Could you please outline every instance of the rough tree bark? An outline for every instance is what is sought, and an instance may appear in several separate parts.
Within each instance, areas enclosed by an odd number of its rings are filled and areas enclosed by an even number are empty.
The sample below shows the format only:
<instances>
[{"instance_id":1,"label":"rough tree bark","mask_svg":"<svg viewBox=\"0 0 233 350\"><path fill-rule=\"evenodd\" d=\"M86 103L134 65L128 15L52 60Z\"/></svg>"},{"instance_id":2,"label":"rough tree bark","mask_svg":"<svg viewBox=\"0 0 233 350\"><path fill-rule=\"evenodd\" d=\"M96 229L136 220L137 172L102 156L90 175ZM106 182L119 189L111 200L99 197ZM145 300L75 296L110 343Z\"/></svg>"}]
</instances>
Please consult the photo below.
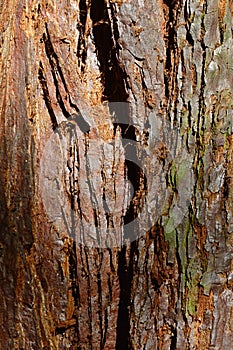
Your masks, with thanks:
<instances>
[{"instance_id":1,"label":"rough tree bark","mask_svg":"<svg viewBox=\"0 0 233 350\"><path fill-rule=\"evenodd\" d=\"M219 0L185 1L145 0L65 0L0 0L1 45L0 96L1 119L0 124L0 257L1 261L0 308L0 347L7 350L70 349L172 349L229 349L233 341L233 262L232 258L233 232L233 168L232 164L233 48L233 2Z\"/></svg>"}]
</instances>

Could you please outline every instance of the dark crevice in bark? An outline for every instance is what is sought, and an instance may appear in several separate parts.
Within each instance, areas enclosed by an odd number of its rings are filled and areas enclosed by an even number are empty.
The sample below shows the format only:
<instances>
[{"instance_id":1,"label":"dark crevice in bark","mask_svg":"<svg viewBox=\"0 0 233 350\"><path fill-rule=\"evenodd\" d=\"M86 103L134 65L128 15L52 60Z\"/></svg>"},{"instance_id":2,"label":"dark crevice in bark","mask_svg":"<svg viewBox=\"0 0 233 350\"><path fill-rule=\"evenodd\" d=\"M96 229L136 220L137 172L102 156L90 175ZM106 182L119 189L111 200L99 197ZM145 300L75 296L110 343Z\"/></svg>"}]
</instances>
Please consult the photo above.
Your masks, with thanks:
<instances>
[{"instance_id":1,"label":"dark crevice in bark","mask_svg":"<svg viewBox=\"0 0 233 350\"><path fill-rule=\"evenodd\" d=\"M64 274L64 273L61 262L59 261L61 260L57 260L58 272L59 270L60 277L62 282L64 282L65 277Z\"/></svg>"},{"instance_id":2,"label":"dark crevice in bark","mask_svg":"<svg viewBox=\"0 0 233 350\"><path fill-rule=\"evenodd\" d=\"M129 125L125 123L117 122L118 123L114 123L114 127L115 133L118 126L119 126L122 131L123 140L123 143L127 143L128 142L127 140L137 141L136 140L136 130L134 126L133 125ZM126 141L124 140L125 138L126 140Z\"/></svg>"},{"instance_id":3,"label":"dark crevice in bark","mask_svg":"<svg viewBox=\"0 0 233 350\"><path fill-rule=\"evenodd\" d=\"M109 248L107 248L107 250L109 253L110 264L111 272L114 273L115 273L115 269L113 263L113 254L111 249Z\"/></svg>"},{"instance_id":4,"label":"dark crevice in bark","mask_svg":"<svg viewBox=\"0 0 233 350\"><path fill-rule=\"evenodd\" d=\"M78 349L78 345L80 341L80 334L79 329L80 329L78 316L78 312L80 304L80 295L78 279L77 268L77 251L76 244L73 240L72 245L70 245L68 249L69 259L69 280L71 283L70 288L72 293L74 310L71 321L70 319L64 321L57 325L55 329L55 335L59 334L64 336L65 332L67 334L67 338L71 336L72 338L72 345L74 349Z\"/></svg>"},{"instance_id":5,"label":"dark crevice in bark","mask_svg":"<svg viewBox=\"0 0 233 350\"><path fill-rule=\"evenodd\" d=\"M60 92L59 85L59 83L57 73L58 72L64 86L66 92L69 92L68 91L62 71L59 64L58 58L53 48L49 33L47 26L46 27L46 35L44 32L43 38L43 42L44 40L46 54L48 58L51 67L51 71L56 91L56 97L63 114L66 118L70 118L70 115L66 108Z\"/></svg>"},{"instance_id":6,"label":"dark crevice in bark","mask_svg":"<svg viewBox=\"0 0 233 350\"><path fill-rule=\"evenodd\" d=\"M76 323L74 327L75 328L76 342L73 343L73 345L78 344L80 339L79 326L78 312L80 303L80 295L78 278L77 271L77 252L76 243L77 242L73 241L73 245L70 250L69 259L69 271L71 283L72 293L73 298L74 302L74 306L75 310L74 309L73 317L76 321Z\"/></svg>"},{"instance_id":7,"label":"dark crevice in bark","mask_svg":"<svg viewBox=\"0 0 233 350\"><path fill-rule=\"evenodd\" d=\"M46 78L45 78L43 66L41 62L40 61L40 65L38 73L38 77L42 88L44 101L45 101L45 104L48 110L49 115L52 123L52 127L55 131L58 126L58 123L54 112L52 106L50 97Z\"/></svg>"},{"instance_id":8,"label":"dark crevice in bark","mask_svg":"<svg viewBox=\"0 0 233 350\"><path fill-rule=\"evenodd\" d=\"M142 203L145 197L145 195L147 183L146 177L141 168L141 167L134 163L133 161L129 160L125 160L125 161L127 168L127 176L134 188L133 199L130 203L126 213L124 217L124 225L126 225L135 220L138 216L139 212L140 212L142 207ZM137 236L131 236L131 237L127 235L125 238L129 238L133 240L137 238ZM133 231L132 234L134 234Z\"/></svg>"},{"instance_id":9,"label":"dark crevice in bark","mask_svg":"<svg viewBox=\"0 0 233 350\"><path fill-rule=\"evenodd\" d=\"M84 72L87 55L87 45L85 37L85 32L87 19L88 7L86 1L87 0L80 0L79 3L79 21L77 25L77 27L79 31L79 37L77 47L77 54L79 65L80 66L81 64L81 70L82 74Z\"/></svg>"},{"instance_id":10,"label":"dark crevice in bark","mask_svg":"<svg viewBox=\"0 0 233 350\"><path fill-rule=\"evenodd\" d=\"M113 36L118 39L119 35L116 22L114 22L114 33L112 33L110 20L108 15L107 4L102 0L94 0L91 4L90 14L93 22L93 32L97 55L100 65L100 70L102 74L102 81L104 88L104 98L110 102L127 102L128 95L126 88L127 83L125 74L118 61L117 54L117 49L114 45ZM135 128L130 125L130 112L128 107L112 103L110 106L110 112L114 115L115 119L114 128L120 127L122 131L122 138L127 139L136 140ZM135 158L136 162L131 161L126 158L126 163L129 179L135 186L135 194L139 189L139 187L141 172L136 163L138 162L138 157L136 153L136 148L132 147L129 151L125 147L126 157ZM124 223L127 224L135 219L135 206L131 201L131 203L124 218ZM146 186L146 180L144 180L145 188Z\"/></svg>"},{"instance_id":11,"label":"dark crevice in bark","mask_svg":"<svg viewBox=\"0 0 233 350\"><path fill-rule=\"evenodd\" d=\"M124 129L124 137L122 141L125 152L125 161L127 172L127 176L133 186L134 191L133 198L128 207L126 213L124 217L124 226L131 222L137 218L141 208L143 200L145 199L145 195L147 188L147 180L145 175L140 165L140 161L139 161L135 144L130 144L129 140L136 141L136 131L135 127L131 125L129 126L125 124L117 123L113 126L120 126L123 131ZM131 241L137 238L132 236L130 237L127 234L126 237L131 239ZM130 234L134 234L133 232Z\"/></svg>"},{"instance_id":12,"label":"dark crevice in bark","mask_svg":"<svg viewBox=\"0 0 233 350\"><path fill-rule=\"evenodd\" d=\"M97 209L93 208L94 220L95 225L96 229L97 231L100 226L99 217L99 213Z\"/></svg>"},{"instance_id":13,"label":"dark crevice in bark","mask_svg":"<svg viewBox=\"0 0 233 350\"><path fill-rule=\"evenodd\" d=\"M205 33L206 31L205 26L204 17L203 15L201 25L201 31L202 37L201 35L202 58L202 64L201 83L199 97L199 106L197 122L197 129L195 134L196 138L196 154L194 162L199 162L199 168L195 164L193 167L194 172L196 179L195 177L194 196L195 201L197 197L196 194L198 190L202 196L203 192L203 187L201 190L200 186L204 186L203 176L204 172L204 166L202 156L204 151L205 145L203 141L204 132L203 127L205 120L206 109L205 100L205 85L206 87L205 78L206 52L206 47L204 39ZM203 5L203 11L205 15L207 12L207 1ZM193 207L197 208L196 202Z\"/></svg>"},{"instance_id":14,"label":"dark crevice in bark","mask_svg":"<svg viewBox=\"0 0 233 350\"><path fill-rule=\"evenodd\" d=\"M178 69L179 51L177 43L177 30L176 26L178 21L179 16L182 2L181 0L177 1L173 1L163 0L165 6L164 10L164 14L166 22L166 30L164 40L165 40L166 50L165 72L164 74L165 94L167 101L167 105L166 107L169 118L171 118L171 112L175 113L174 114L174 121L177 121L178 85L177 77ZM173 112L171 109L173 103Z\"/></svg>"},{"instance_id":15,"label":"dark crevice in bark","mask_svg":"<svg viewBox=\"0 0 233 350\"><path fill-rule=\"evenodd\" d=\"M83 223L82 219L83 217L80 198L80 188L78 180L75 175L76 171L79 170L80 165L79 150L78 142L76 142L75 145L70 145L67 162L66 165L69 172L69 189L67 189L66 194L69 200L70 204L71 226L70 228L68 224L64 213L63 218L66 224L67 230L72 238L76 241L75 222L75 209L78 212L81 219L80 222L80 234L83 240L85 239L82 235L84 231ZM73 135L75 139L77 139L77 135L76 131L75 126L72 122L73 121L78 124L81 130L80 124L76 121L79 120L80 122L80 117L75 113L69 118L70 122L66 122L66 131L69 136L69 140L72 140ZM63 135L59 126L56 130L57 135L58 134L61 141L62 142ZM59 189L59 182L58 184L57 184ZM63 214L63 209L61 209L61 210Z\"/></svg>"},{"instance_id":16,"label":"dark crevice in bark","mask_svg":"<svg viewBox=\"0 0 233 350\"><path fill-rule=\"evenodd\" d=\"M98 295L98 313L99 319L100 337L100 348L101 350L104 349L105 344L104 341L104 332L103 325L102 308L102 290L101 275L100 271L98 271L97 276Z\"/></svg>"},{"instance_id":17,"label":"dark crevice in bark","mask_svg":"<svg viewBox=\"0 0 233 350\"><path fill-rule=\"evenodd\" d=\"M186 39L191 46L194 47L194 41L192 36L190 32L190 29L187 29L186 38Z\"/></svg>"},{"instance_id":18,"label":"dark crevice in bark","mask_svg":"<svg viewBox=\"0 0 233 350\"><path fill-rule=\"evenodd\" d=\"M188 0L185 0L184 11L184 16L186 23L185 21L186 33L186 39L188 42L192 47L192 52L194 49L194 40L191 33L191 29L190 12L190 8L188 8Z\"/></svg>"},{"instance_id":19,"label":"dark crevice in bark","mask_svg":"<svg viewBox=\"0 0 233 350\"><path fill-rule=\"evenodd\" d=\"M201 138L200 140L201 135L200 134L202 130L203 125L204 125L206 109L205 102L205 94L204 96L206 83L205 84L206 54L206 48L207 48L205 44L204 38L206 30L205 27L204 16L203 16L201 24L201 30L202 37L201 37L202 57L202 64L201 83L200 90L198 118L197 125L196 143L198 147L199 150L201 146ZM206 1L203 5L203 10L206 15L207 12L207 3Z\"/></svg>"},{"instance_id":20,"label":"dark crevice in bark","mask_svg":"<svg viewBox=\"0 0 233 350\"><path fill-rule=\"evenodd\" d=\"M177 230L176 232L176 256L178 271L178 299L180 299L181 291L180 289L181 285L181 281L183 273L182 262L179 252L180 247L179 246L179 238Z\"/></svg>"},{"instance_id":21,"label":"dark crevice in bark","mask_svg":"<svg viewBox=\"0 0 233 350\"><path fill-rule=\"evenodd\" d=\"M102 197L102 202L105 213L105 215L107 223L107 229L115 227L114 226L113 219L113 215L110 211L109 207L106 201L106 182L107 184L106 176L104 170L104 166L102 165L101 173L102 185L102 192L103 190ZM116 199L116 194L115 197Z\"/></svg>"},{"instance_id":22,"label":"dark crevice in bark","mask_svg":"<svg viewBox=\"0 0 233 350\"><path fill-rule=\"evenodd\" d=\"M102 74L102 81L104 88L104 93L103 100L107 100L111 102L125 102L128 98L128 94L126 90L127 85L127 77L125 72L120 65L117 57L118 55L118 48L114 44L114 39L113 41L114 34L111 29L111 24L110 19L108 14L107 5L104 0L92 0L91 3L90 14L93 24L93 34L97 57L99 62L101 74ZM120 36L117 32L117 24L115 21L114 26L115 37Z\"/></svg>"},{"instance_id":23,"label":"dark crevice in bark","mask_svg":"<svg viewBox=\"0 0 233 350\"><path fill-rule=\"evenodd\" d=\"M127 265L126 258L126 246L124 246L118 254L118 273L120 285L120 297L118 313L117 326L117 331L116 350L127 350L128 346L130 327L129 309L130 301L130 296L131 288L129 278Z\"/></svg>"},{"instance_id":24,"label":"dark crevice in bark","mask_svg":"<svg viewBox=\"0 0 233 350\"><path fill-rule=\"evenodd\" d=\"M130 244L130 253L129 264L127 264L126 255L128 250L125 245L118 254L118 273L120 285L120 298L118 315L117 326L117 333L116 350L127 350L132 348L130 337L130 313L132 305L131 304L131 292L132 284L134 273L134 258L137 253L138 248L137 245L137 241L135 241Z\"/></svg>"},{"instance_id":25,"label":"dark crevice in bark","mask_svg":"<svg viewBox=\"0 0 233 350\"><path fill-rule=\"evenodd\" d=\"M69 276L72 284L71 284L73 299L74 297L75 306L78 307L79 305L80 296L79 287L77 281L78 281L77 270L77 259L76 248L76 244L73 240L73 245L70 250L69 255Z\"/></svg>"},{"instance_id":26,"label":"dark crevice in bark","mask_svg":"<svg viewBox=\"0 0 233 350\"><path fill-rule=\"evenodd\" d=\"M53 45L50 36L47 24L46 25L46 35L44 32L43 37L43 42L44 40L46 54L49 60L50 65L56 81L57 81L56 74L56 70L59 74L64 87L65 90L68 94L68 90L63 73L59 63L59 59L53 47Z\"/></svg>"},{"instance_id":27,"label":"dark crevice in bark","mask_svg":"<svg viewBox=\"0 0 233 350\"><path fill-rule=\"evenodd\" d=\"M109 310L105 309L104 316L104 323L105 327L104 325L103 336L103 350L104 348L104 347L106 343L107 338L108 324L108 320L109 314L108 316L108 311Z\"/></svg>"},{"instance_id":28,"label":"dark crevice in bark","mask_svg":"<svg viewBox=\"0 0 233 350\"><path fill-rule=\"evenodd\" d=\"M65 334L68 330L73 329L74 326L72 325L63 325L65 326L61 325L63 326L57 326L55 329L55 335L64 335L64 332ZM74 342L72 345L76 345Z\"/></svg>"},{"instance_id":29,"label":"dark crevice in bark","mask_svg":"<svg viewBox=\"0 0 233 350\"><path fill-rule=\"evenodd\" d=\"M88 257L89 255L89 251L88 247L84 246L83 249L84 250L85 262L83 260L83 266L87 267L86 268L86 273L85 273L87 281L87 298L88 316L88 327L89 333L87 336L88 341L89 345L89 349L92 350L93 348L93 338L92 319L92 311L91 292L91 275L89 265L89 261Z\"/></svg>"},{"instance_id":30,"label":"dark crevice in bark","mask_svg":"<svg viewBox=\"0 0 233 350\"><path fill-rule=\"evenodd\" d=\"M71 98L62 70L60 66L58 57L54 50L52 43L47 25L46 26L46 35L44 32L43 38L43 42L44 40L46 54L50 65L54 83L56 91L56 97L63 114L68 120L71 116L66 107L59 89L59 76L65 91L67 95L66 99L67 99L70 105L76 112L72 114L72 118L76 121L80 129L84 133L88 133L90 130L90 125L86 122L81 114L80 110L77 105L72 102ZM39 72L39 78L41 75L41 83L44 94L44 98L52 121L53 129L57 127L57 123L55 120L55 115L52 109L46 80L43 72L42 63Z\"/></svg>"},{"instance_id":31,"label":"dark crevice in bark","mask_svg":"<svg viewBox=\"0 0 233 350\"><path fill-rule=\"evenodd\" d=\"M133 185L135 196L141 197L142 189L146 189L146 179L139 166L139 161L136 148L133 144L129 146L129 140L136 141L136 129L131 125L129 105L127 105L128 95L127 89L129 88L127 81L127 76L118 59L118 55L120 47L118 43L119 35L114 5L110 2L110 7L113 24L111 28L111 20L108 13L107 4L104 0L91 0L90 15L93 25L93 34L97 57L99 62L102 83L104 88L103 99L111 102L110 107L110 112L114 117L114 128L116 133L117 127L120 127L122 134L122 140L125 151L125 168L128 178ZM133 276L133 258L137 249L135 241L130 244L130 260L128 266L126 257L127 249L125 245L118 254L118 273L120 285L120 296L117 325L117 330L116 349L125 350L131 348L130 341L130 314L131 292ZM124 218L124 224L132 222L138 216L138 208L132 200ZM137 238L137 228L134 224L128 233L124 228L124 239L129 238L131 242ZM125 102L123 105L117 102Z\"/></svg>"},{"instance_id":32,"label":"dark crevice in bark","mask_svg":"<svg viewBox=\"0 0 233 350\"><path fill-rule=\"evenodd\" d=\"M69 191L68 196L70 200L71 212L71 223L72 221L71 230L71 234L73 239L75 236L74 230L75 232L74 223L74 218L75 200L75 195L76 195L74 187L74 180L75 182L74 175L75 165L75 161L72 162L70 167L69 162L68 160L67 162L67 166L69 170ZM75 157L73 154L74 151L72 146L70 146L69 154L70 158ZM70 139L72 139L72 130L68 129L69 133L70 133L69 138Z\"/></svg>"},{"instance_id":33,"label":"dark crevice in bark","mask_svg":"<svg viewBox=\"0 0 233 350\"><path fill-rule=\"evenodd\" d=\"M224 42L224 39L225 29L223 25L219 25L220 39L221 46Z\"/></svg>"},{"instance_id":34,"label":"dark crevice in bark","mask_svg":"<svg viewBox=\"0 0 233 350\"><path fill-rule=\"evenodd\" d=\"M110 0L109 3L110 8L111 12L112 19L113 25L113 32L116 45L117 53L118 53L119 48L120 50L120 44L119 46L118 40L120 37L119 31L118 28L117 19L116 14L117 14L116 10L116 6L115 3L114 3Z\"/></svg>"},{"instance_id":35,"label":"dark crevice in bark","mask_svg":"<svg viewBox=\"0 0 233 350\"><path fill-rule=\"evenodd\" d=\"M174 328L172 325L171 330L172 333L171 340L170 350L177 350L177 329L176 325Z\"/></svg>"},{"instance_id":36,"label":"dark crevice in bark","mask_svg":"<svg viewBox=\"0 0 233 350\"><path fill-rule=\"evenodd\" d=\"M183 106L184 109L187 110L187 104L185 100L185 88L186 74L186 70L184 57L184 53L183 49L181 49L180 54L181 63L182 75L182 85L180 90L180 94ZM180 124L182 127L183 121L183 116L181 113L180 120Z\"/></svg>"},{"instance_id":37,"label":"dark crevice in bark","mask_svg":"<svg viewBox=\"0 0 233 350\"><path fill-rule=\"evenodd\" d=\"M191 123L192 109L190 101L188 101L188 125L190 129L191 127L192 124Z\"/></svg>"}]
</instances>

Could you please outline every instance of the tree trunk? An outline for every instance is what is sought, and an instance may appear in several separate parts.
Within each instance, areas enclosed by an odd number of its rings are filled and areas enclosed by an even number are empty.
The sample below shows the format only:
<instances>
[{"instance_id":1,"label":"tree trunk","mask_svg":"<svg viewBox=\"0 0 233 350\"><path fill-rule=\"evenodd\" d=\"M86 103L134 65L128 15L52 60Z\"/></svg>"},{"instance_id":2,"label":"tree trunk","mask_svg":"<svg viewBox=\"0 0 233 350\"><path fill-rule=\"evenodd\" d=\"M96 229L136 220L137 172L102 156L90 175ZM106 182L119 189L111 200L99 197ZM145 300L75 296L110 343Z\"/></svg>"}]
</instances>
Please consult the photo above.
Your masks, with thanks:
<instances>
[{"instance_id":1,"label":"tree trunk","mask_svg":"<svg viewBox=\"0 0 233 350\"><path fill-rule=\"evenodd\" d=\"M0 0L1 38L0 103L1 110L0 129L0 251L1 267L0 308L1 312L0 347L7 350L70 349L133 349L138 350L229 349L233 341L233 265L232 261L233 229L233 168L232 161L233 51L233 1L215 0L191 1L139 0L135 1L99 0L40 1L36 0Z\"/></svg>"}]
</instances>

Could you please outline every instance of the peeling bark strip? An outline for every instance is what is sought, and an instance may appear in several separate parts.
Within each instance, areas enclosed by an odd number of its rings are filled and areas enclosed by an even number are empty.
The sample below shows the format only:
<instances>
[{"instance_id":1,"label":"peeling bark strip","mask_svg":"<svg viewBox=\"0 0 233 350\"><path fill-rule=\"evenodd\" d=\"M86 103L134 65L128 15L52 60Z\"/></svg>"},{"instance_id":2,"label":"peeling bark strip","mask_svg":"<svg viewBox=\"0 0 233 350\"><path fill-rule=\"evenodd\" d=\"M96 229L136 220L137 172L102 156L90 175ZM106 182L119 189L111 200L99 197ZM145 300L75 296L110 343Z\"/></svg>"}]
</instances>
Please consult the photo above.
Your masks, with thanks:
<instances>
[{"instance_id":1,"label":"peeling bark strip","mask_svg":"<svg viewBox=\"0 0 233 350\"><path fill-rule=\"evenodd\" d=\"M0 348L5 350L126 349L134 350L231 349L233 340L233 274L232 245L233 223L233 92L233 36L233 2L220 1L114 0L72 0L68 1L4 0L0 7L1 48L0 53L0 261ZM46 154L44 183L48 202L44 201L40 180L43 155ZM126 244L120 249L113 246L124 239ZM128 206L131 191L134 197ZM53 142L47 143L49 133ZM134 190L128 185L131 180ZM50 211L56 214L51 219Z\"/></svg>"}]
</instances>

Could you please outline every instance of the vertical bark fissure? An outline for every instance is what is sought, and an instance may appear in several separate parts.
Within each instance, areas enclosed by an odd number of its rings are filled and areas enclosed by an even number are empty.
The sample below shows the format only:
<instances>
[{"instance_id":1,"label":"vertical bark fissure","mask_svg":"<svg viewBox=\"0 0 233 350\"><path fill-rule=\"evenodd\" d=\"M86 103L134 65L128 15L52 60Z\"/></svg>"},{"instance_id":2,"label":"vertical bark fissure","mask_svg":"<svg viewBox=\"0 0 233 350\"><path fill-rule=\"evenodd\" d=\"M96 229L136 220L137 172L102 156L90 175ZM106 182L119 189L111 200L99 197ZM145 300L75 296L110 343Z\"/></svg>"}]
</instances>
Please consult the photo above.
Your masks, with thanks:
<instances>
[{"instance_id":1,"label":"vertical bark fissure","mask_svg":"<svg viewBox=\"0 0 233 350\"><path fill-rule=\"evenodd\" d=\"M47 25L46 28L46 35L44 32L43 38L43 42L44 40L46 54L49 61L53 78L54 83L56 90L56 97L63 114L66 118L69 118L70 116L69 112L68 112L62 97L62 95L59 88L59 83L57 75L57 71L62 81L66 93L68 93L68 90L65 81L64 77L59 64L57 55L54 50L50 37Z\"/></svg>"},{"instance_id":2,"label":"vertical bark fissure","mask_svg":"<svg viewBox=\"0 0 233 350\"><path fill-rule=\"evenodd\" d=\"M177 25L182 5L182 0L176 1L172 0L172 1L163 0L164 6L164 13L166 24L166 30L164 38L166 47L166 56L164 76L165 94L167 100L167 104L166 109L169 119L171 119L171 112L174 116L174 122L177 121L177 115L178 93L179 89L178 84L178 77L177 77L179 61L179 49L177 43Z\"/></svg>"},{"instance_id":3,"label":"vertical bark fissure","mask_svg":"<svg viewBox=\"0 0 233 350\"><path fill-rule=\"evenodd\" d=\"M119 38L119 34L115 15L115 11L112 3L110 3L111 12L113 17L113 33L111 26L111 20L108 14L107 3L103 0L92 0L90 10L90 14L93 24L93 34L97 57L99 62L104 90L103 100L111 102L127 102L128 96L126 89L128 87L126 75L117 58L118 54L119 46L117 42ZM120 285L120 296L117 325L117 333L116 348L121 350L130 348L130 316L131 294L133 275L133 259L136 248L135 243L130 244L130 260L128 266L126 259L127 252L125 246L118 254L118 273ZM116 104L111 104L110 111L115 117L114 127L120 126L122 133L122 138L129 138L136 141L135 130L130 125L130 116L128 107L123 112ZM135 192L139 190L141 173L137 166L131 161L126 159L125 164L128 178L133 184ZM132 201L123 220L125 224L135 219L135 205ZM135 147L130 149L125 148L125 158L129 155L138 159ZM136 240L136 231L129 234L134 236ZM114 38L116 44L114 46ZM125 239L127 235L125 231Z\"/></svg>"},{"instance_id":4,"label":"vertical bark fissure","mask_svg":"<svg viewBox=\"0 0 233 350\"><path fill-rule=\"evenodd\" d=\"M90 350L94 349L93 348L93 336L92 317L92 307L91 282L91 275L89 265L89 259L88 248L85 246L83 247L85 259L86 272L87 284L87 299L88 306L87 304L88 310L88 328L89 332L88 337L87 335Z\"/></svg>"},{"instance_id":5,"label":"vertical bark fissure","mask_svg":"<svg viewBox=\"0 0 233 350\"><path fill-rule=\"evenodd\" d=\"M81 65L81 71L83 74L85 67L87 55L87 47L85 35L87 20L88 8L86 0L80 0L79 3L79 20L77 26L77 27L79 31L79 35L77 47L77 54L79 65L80 67Z\"/></svg>"},{"instance_id":6,"label":"vertical bark fissure","mask_svg":"<svg viewBox=\"0 0 233 350\"><path fill-rule=\"evenodd\" d=\"M195 151L195 156L193 165L193 169L195 174L194 197L193 195L194 203L194 214L195 213L197 206L196 200L197 196L197 191L201 189L200 194L203 195L203 188L199 187L204 185L203 177L203 168L204 166L203 161L203 157L205 150L205 143L203 142L204 138L204 125L206 112L205 99L204 92L205 94L205 86L206 86L205 82L206 48L204 38L206 30L204 21L207 10L207 3L206 0L203 4L203 11L201 25L201 38L202 58L201 85L200 84L199 102L198 100L199 106L197 120L197 129L195 133L196 142L195 145L196 150Z\"/></svg>"},{"instance_id":7,"label":"vertical bark fissure","mask_svg":"<svg viewBox=\"0 0 233 350\"><path fill-rule=\"evenodd\" d=\"M90 127L83 117L78 107L72 100L62 69L59 63L59 59L55 51L52 43L47 24L46 27L46 33L43 34L43 41L45 46L45 50L50 66L56 91L56 95L57 101L60 107L63 114L67 119L71 118L76 121L80 129L83 133L87 133L90 131ZM56 120L55 114L52 108L51 101L42 63L40 63L39 73L39 77L44 95L45 102L52 121L53 129L55 129L58 124ZM59 76L62 83L62 85L67 95L65 98L69 103L70 107L74 109L75 113L71 114L68 112L66 104L63 99L60 91L59 82Z\"/></svg>"},{"instance_id":8,"label":"vertical bark fissure","mask_svg":"<svg viewBox=\"0 0 233 350\"><path fill-rule=\"evenodd\" d=\"M56 130L58 126L58 124L57 119L52 107L48 89L47 81L44 74L44 71L42 63L40 61L40 65L38 73L38 77L42 88L44 101L48 111L51 121L53 130Z\"/></svg>"},{"instance_id":9,"label":"vertical bark fissure","mask_svg":"<svg viewBox=\"0 0 233 350\"><path fill-rule=\"evenodd\" d=\"M131 282L130 278L126 258L126 246L124 246L118 254L118 274L120 285L120 296L118 313L117 326L116 350L127 350L129 341L130 329L129 306L130 308Z\"/></svg>"},{"instance_id":10,"label":"vertical bark fissure","mask_svg":"<svg viewBox=\"0 0 233 350\"><path fill-rule=\"evenodd\" d=\"M55 330L55 334L63 334L67 331L72 331L73 335L74 333L72 345L76 350L80 341L79 323L78 312L80 304L80 294L78 281L77 266L77 252L76 243L77 242L73 241L71 246L69 246L68 253L69 259L68 257L69 267L69 279L71 284L70 287L72 294L74 307L74 311L72 315L72 319L74 319L75 323L64 325L65 324L59 325L57 326Z\"/></svg>"},{"instance_id":11,"label":"vertical bark fissure","mask_svg":"<svg viewBox=\"0 0 233 350\"><path fill-rule=\"evenodd\" d=\"M203 12L201 26L201 38L202 58L202 63L201 82L199 98L199 107L197 125L197 130L196 141L198 149L199 150L202 145L205 146L201 142L200 138L201 136L201 132L203 135L203 128L205 120L206 109L205 100L205 89L206 85L205 81L206 63L206 47L204 38L206 31L204 20L208 9L207 7L207 3L206 0L203 4Z\"/></svg>"},{"instance_id":12,"label":"vertical bark fissure","mask_svg":"<svg viewBox=\"0 0 233 350\"><path fill-rule=\"evenodd\" d=\"M102 267L103 257L103 252L98 249L97 248L98 257L99 261L97 261L97 278L98 298L98 315L99 319L100 339L100 348L101 350L104 349L106 340L106 334L107 330L106 328L105 319L103 319L103 305L102 286L101 271Z\"/></svg>"},{"instance_id":13,"label":"vertical bark fissure","mask_svg":"<svg viewBox=\"0 0 233 350\"><path fill-rule=\"evenodd\" d=\"M118 49L114 44L113 35L111 28L111 20L108 15L107 4L104 0L91 0L90 15L93 25L93 34L97 57L100 65L100 69L102 76L102 83L104 88L104 92L103 99L112 102L125 102L128 98L128 94L126 90L127 84L127 79L125 71L121 67L117 57ZM114 28L116 28L116 24L115 22Z\"/></svg>"}]
</instances>

